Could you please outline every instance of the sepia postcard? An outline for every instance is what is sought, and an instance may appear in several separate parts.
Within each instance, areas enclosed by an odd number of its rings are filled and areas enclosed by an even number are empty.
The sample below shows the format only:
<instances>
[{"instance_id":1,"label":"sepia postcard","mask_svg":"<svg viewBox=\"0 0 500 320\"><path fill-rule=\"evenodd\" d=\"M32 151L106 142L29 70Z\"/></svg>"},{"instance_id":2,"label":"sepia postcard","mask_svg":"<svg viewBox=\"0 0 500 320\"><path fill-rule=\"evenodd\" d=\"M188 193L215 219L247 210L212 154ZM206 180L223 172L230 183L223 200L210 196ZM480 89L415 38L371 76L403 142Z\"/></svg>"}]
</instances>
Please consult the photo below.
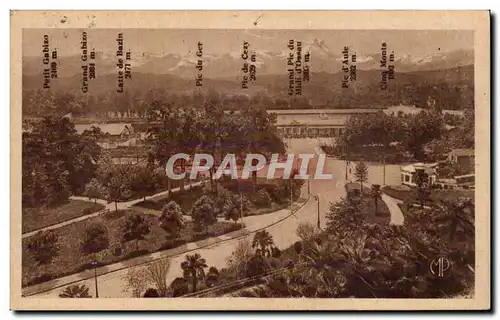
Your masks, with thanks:
<instances>
[{"instance_id":1,"label":"sepia postcard","mask_svg":"<svg viewBox=\"0 0 500 320\"><path fill-rule=\"evenodd\" d=\"M487 310L491 309L490 213L490 11L11 11L11 308L15 310Z\"/></svg>"}]
</instances>

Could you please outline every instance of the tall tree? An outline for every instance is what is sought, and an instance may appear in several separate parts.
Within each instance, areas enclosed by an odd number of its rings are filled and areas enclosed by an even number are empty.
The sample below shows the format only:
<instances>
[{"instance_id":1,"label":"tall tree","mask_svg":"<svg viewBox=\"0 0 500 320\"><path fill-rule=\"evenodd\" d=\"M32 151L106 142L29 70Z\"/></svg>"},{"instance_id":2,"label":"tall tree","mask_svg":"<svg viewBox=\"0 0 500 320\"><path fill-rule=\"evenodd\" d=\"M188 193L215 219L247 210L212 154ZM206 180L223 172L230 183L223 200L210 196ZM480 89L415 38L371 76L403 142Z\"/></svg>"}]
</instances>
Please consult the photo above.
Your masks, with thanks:
<instances>
[{"instance_id":1,"label":"tall tree","mask_svg":"<svg viewBox=\"0 0 500 320\"><path fill-rule=\"evenodd\" d=\"M57 255L59 251L58 238L57 234L53 231L49 230L47 231L40 231L35 234L27 239L27 247L28 251L32 253L35 260L38 264L42 265L46 265L50 263Z\"/></svg>"},{"instance_id":2,"label":"tall tree","mask_svg":"<svg viewBox=\"0 0 500 320\"><path fill-rule=\"evenodd\" d=\"M355 175L356 181L360 183L360 187L361 195L362 197L364 192L363 189L363 183L367 181L368 179L368 169L365 163L361 161L362 162L357 163L355 169Z\"/></svg>"},{"instance_id":3,"label":"tall tree","mask_svg":"<svg viewBox=\"0 0 500 320\"><path fill-rule=\"evenodd\" d=\"M204 269L208 267L204 258L202 258L200 254L196 253L193 255L185 255L185 261L181 263L181 267L184 272L185 276L191 278L192 284L192 292L196 292L197 288L198 281L205 278L205 273Z\"/></svg>"},{"instance_id":4,"label":"tall tree","mask_svg":"<svg viewBox=\"0 0 500 320\"><path fill-rule=\"evenodd\" d=\"M55 204L64 201L73 193L83 192L85 184L93 177L96 168L95 163L100 153L100 149L93 140L77 134L73 124L66 118L58 118L47 116L41 121L32 125L29 131L23 133L22 141L23 155L23 201L25 205L35 206L43 204Z\"/></svg>"},{"instance_id":5,"label":"tall tree","mask_svg":"<svg viewBox=\"0 0 500 320\"><path fill-rule=\"evenodd\" d=\"M130 188L130 177L121 172L117 172L114 176L112 176L106 186L107 192L107 197L108 201L115 203L115 211L118 211L117 201L118 201L129 197L131 193Z\"/></svg>"},{"instance_id":6,"label":"tall tree","mask_svg":"<svg viewBox=\"0 0 500 320\"><path fill-rule=\"evenodd\" d=\"M449 241L453 242L457 232L458 228L462 229L466 236L473 238L474 234L474 225L475 207L472 199L466 198L461 198L455 201L442 200L439 206L442 212L437 219L438 222L444 222L449 224Z\"/></svg>"},{"instance_id":7,"label":"tall tree","mask_svg":"<svg viewBox=\"0 0 500 320\"><path fill-rule=\"evenodd\" d=\"M150 170L150 168L141 166L137 166L132 169L130 180L130 190L133 194L143 198L143 201L145 201L147 196L153 194L155 191L157 186L155 182L157 181L154 176L155 172Z\"/></svg>"},{"instance_id":8,"label":"tall tree","mask_svg":"<svg viewBox=\"0 0 500 320\"><path fill-rule=\"evenodd\" d=\"M122 227L122 232L123 236L122 238L124 242L135 240L136 248L137 252L139 249L139 241L144 240L146 236L150 233L150 227L148 223L142 214L134 214L127 217Z\"/></svg>"},{"instance_id":9,"label":"tall tree","mask_svg":"<svg viewBox=\"0 0 500 320\"><path fill-rule=\"evenodd\" d=\"M81 249L82 253L87 254L94 254L99 252L107 248L108 248L110 241L107 228L103 224L95 223L88 226L85 230L84 238L81 243Z\"/></svg>"},{"instance_id":10,"label":"tall tree","mask_svg":"<svg viewBox=\"0 0 500 320\"><path fill-rule=\"evenodd\" d=\"M215 224L217 221L214 204L212 200L207 196L203 195L195 202L191 210L191 216L196 229L201 231L204 227L206 234L208 231L208 226Z\"/></svg>"},{"instance_id":11,"label":"tall tree","mask_svg":"<svg viewBox=\"0 0 500 320\"><path fill-rule=\"evenodd\" d=\"M99 180L95 178L93 178L90 182L85 185L85 194L89 199L94 200L94 203L97 203L97 199L105 198L106 194L106 190Z\"/></svg>"},{"instance_id":12,"label":"tall tree","mask_svg":"<svg viewBox=\"0 0 500 320\"><path fill-rule=\"evenodd\" d=\"M413 155L418 160L425 160L425 154L423 150L424 145L436 138L440 138L444 125L442 116L433 112L422 111L419 113L408 117L405 122L404 139L404 143L406 147Z\"/></svg>"},{"instance_id":13,"label":"tall tree","mask_svg":"<svg viewBox=\"0 0 500 320\"><path fill-rule=\"evenodd\" d=\"M348 199L342 198L330 206L330 210L326 217L327 221L327 228L328 232L344 237L357 228L364 220L363 208L361 199L358 197L349 197Z\"/></svg>"},{"instance_id":14,"label":"tall tree","mask_svg":"<svg viewBox=\"0 0 500 320\"><path fill-rule=\"evenodd\" d=\"M374 184L371 189L370 194L373 200L374 200L375 214L379 213L378 212L378 202L381 198L382 192L381 194L381 189L379 184Z\"/></svg>"},{"instance_id":15,"label":"tall tree","mask_svg":"<svg viewBox=\"0 0 500 320\"><path fill-rule=\"evenodd\" d=\"M224 214L226 220L232 220L236 223L239 219L247 215L249 211L250 201L246 198L241 195L233 194L231 199L224 208Z\"/></svg>"},{"instance_id":16,"label":"tall tree","mask_svg":"<svg viewBox=\"0 0 500 320\"><path fill-rule=\"evenodd\" d=\"M417 186L417 198L420 203L421 207L423 211L426 201L429 199L431 191L431 186L429 182L429 178L427 172L426 174L424 170L420 170L415 174L415 178Z\"/></svg>"},{"instance_id":17,"label":"tall tree","mask_svg":"<svg viewBox=\"0 0 500 320\"><path fill-rule=\"evenodd\" d=\"M174 238L174 239L178 238L184 225L184 220L182 216L182 211L179 205L175 201L171 201L163 207L161 215L159 218L159 225L167 234L169 238Z\"/></svg>"}]
</instances>

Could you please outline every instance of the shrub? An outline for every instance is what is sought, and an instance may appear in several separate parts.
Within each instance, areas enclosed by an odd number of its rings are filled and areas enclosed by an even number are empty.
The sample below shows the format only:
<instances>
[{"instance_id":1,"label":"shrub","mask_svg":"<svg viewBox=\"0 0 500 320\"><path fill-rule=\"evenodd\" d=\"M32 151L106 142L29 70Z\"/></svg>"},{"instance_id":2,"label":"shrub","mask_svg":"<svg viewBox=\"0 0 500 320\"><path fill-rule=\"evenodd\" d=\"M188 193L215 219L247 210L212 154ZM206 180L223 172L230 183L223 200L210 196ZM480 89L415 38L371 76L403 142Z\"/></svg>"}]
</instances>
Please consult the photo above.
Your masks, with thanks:
<instances>
[{"instance_id":1,"label":"shrub","mask_svg":"<svg viewBox=\"0 0 500 320\"><path fill-rule=\"evenodd\" d=\"M273 247L272 250L272 257L275 258L279 258L281 256L281 252L277 247Z\"/></svg>"},{"instance_id":2,"label":"shrub","mask_svg":"<svg viewBox=\"0 0 500 320\"><path fill-rule=\"evenodd\" d=\"M293 246L296 253L299 254L302 252L302 243L299 241L298 241L294 243L294 246Z\"/></svg>"},{"instance_id":3,"label":"shrub","mask_svg":"<svg viewBox=\"0 0 500 320\"><path fill-rule=\"evenodd\" d=\"M253 277L262 274L266 271L266 265L265 261L263 257L259 255L256 255L246 262L246 277Z\"/></svg>"},{"instance_id":4,"label":"shrub","mask_svg":"<svg viewBox=\"0 0 500 320\"><path fill-rule=\"evenodd\" d=\"M317 228L311 223L309 222L300 222L297 228L296 232L299 237L304 241L310 241L314 239L317 236L318 232Z\"/></svg>"},{"instance_id":5,"label":"shrub","mask_svg":"<svg viewBox=\"0 0 500 320\"><path fill-rule=\"evenodd\" d=\"M187 243L187 241L182 239L167 239L159 248L159 250L165 250L177 247L186 243Z\"/></svg>"},{"instance_id":6,"label":"shrub","mask_svg":"<svg viewBox=\"0 0 500 320\"><path fill-rule=\"evenodd\" d=\"M251 198L251 202L258 207L262 207L261 208L270 206L272 202L272 200L269 194L266 189L261 189L255 193Z\"/></svg>"},{"instance_id":7,"label":"shrub","mask_svg":"<svg viewBox=\"0 0 500 320\"><path fill-rule=\"evenodd\" d=\"M123 252L122 246L118 245L114 247L112 251L114 256L121 256Z\"/></svg>"},{"instance_id":8,"label":"shrub","mask_svg":"<svg viewBox=\"0 0 500 320\"><path fill-rule=\"evenodd\" d=\"M152 288L148 288L144 294L143 297L146 298L155 298L160 297L159 293L156 289Z\"/></svg>"},{"instance_id":9,"label":"shrub","mask_svg":"<svg viewBox=\"0 0 500 320\"><path fill-rule=\"evenodd\" d=\"M189 289L188 286L188 282L185 278L179 277L178 277L172 281L170 285L170 287L172 291L172 296L174 297L178 297L187 294Z\"/></svg>"},{"instance_id":10,"label":"shrub","mask_svg":"<svg viewBox=\"0 0 500 320\"><path fill-rule=\"evenodd\" d=\"M85 231L84 238L81 243L81 249L80 247L81 252L85 254L89 254L96 253L108 248L110 240L108 234L108 230L103 224L95 223L88 226Z\"/></svg>"},{"instance_id":11,"label":"shrub","mask_svg":"<svg viewBox=\"0 0 500 320\"><path fill-rule=\"evenodd\" d=\"M83 285L71 285L67 287L66 287L63 292L59 294L60 299L61 298L89 298L93 297L89 294L89 289L87 286Z\"/></svg>"}]
</instances>

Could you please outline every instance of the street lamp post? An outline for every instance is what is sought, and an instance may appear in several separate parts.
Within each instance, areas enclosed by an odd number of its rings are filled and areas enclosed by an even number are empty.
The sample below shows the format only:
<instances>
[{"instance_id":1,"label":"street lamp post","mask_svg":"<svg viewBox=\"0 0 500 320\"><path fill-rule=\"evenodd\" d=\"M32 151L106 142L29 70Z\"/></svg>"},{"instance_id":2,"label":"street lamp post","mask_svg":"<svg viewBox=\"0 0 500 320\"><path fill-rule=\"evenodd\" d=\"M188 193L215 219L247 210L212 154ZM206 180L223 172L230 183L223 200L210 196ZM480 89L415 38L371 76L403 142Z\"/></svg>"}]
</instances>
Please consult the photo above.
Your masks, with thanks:
<instances>
[{"instance_id":1,"label":"street lamp post","mask_svg":"<svg viewBox=\"0 0 500 320\"><path fill-rule=\"evenodd\" d=\"M94 272L95 286L96 298L99 298L98 290L97 277L97 268L98 262L97 260L93 260L91 263L91 264L94 268Z\"/></svg>"},{"instance_id":2,"label":"street lamp post","mask_svg":"<svg viewBox=\"0 0 500 320\"><path fill-rule=\"evenodd\" d=\"M243 204L242 193L240 190L240 219L242 225L243 223Z\"/></svg>"},{"instance_id":3,"label":"street lamp post","mask_svg":"<svg viewBox=\"0 0 500 320\"><path fill-rule=\"evenodd\" d=\"M317 202L317 225L318 229L322 229L320 227L320 205L319 196L315 195L313 197Z\"/></svg>"}]
</instances>

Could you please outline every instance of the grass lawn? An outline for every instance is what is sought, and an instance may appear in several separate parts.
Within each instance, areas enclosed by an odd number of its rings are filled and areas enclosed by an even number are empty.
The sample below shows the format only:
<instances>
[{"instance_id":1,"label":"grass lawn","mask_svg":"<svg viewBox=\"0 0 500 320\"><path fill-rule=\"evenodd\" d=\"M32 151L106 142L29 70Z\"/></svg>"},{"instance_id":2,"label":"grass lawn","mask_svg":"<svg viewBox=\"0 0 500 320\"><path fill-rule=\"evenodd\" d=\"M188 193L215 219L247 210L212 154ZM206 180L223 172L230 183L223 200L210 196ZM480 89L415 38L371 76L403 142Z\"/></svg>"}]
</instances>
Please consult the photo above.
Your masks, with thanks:
<instances>
[{"instance_id":1,"label":"grass lawn","mask_svg":"<svg viewBox=\"0 0 500 320\"><path fill-rule=\"evenodd\" d=\"M375 211L375 200L370 196L371 189L363 185L363 208L366 215L367 221L371 223L375 223L384 225L388 225L390 221L390 213L388 208L384 201L381 198L377 199L377 207ZM346 186L346 190L356 189L360 189L360 183L347 183Z\"/></svg>"},{"instance_id":2,"label":"grass lawn","mask_svg":"<svg viewBox=\"0 0 500 320\"><path fill-rule=\"evenodd\" d=\"M106 226L108 230L110 241L108 249L101 251L99 259L103 265L109 264L165 249L182 246L189 242L196 241L206 238L216 236L240 229L241 225L230 222L218 222L208 228L208 233L198 233L194 232L192 223L187 222L180 239L176 241L167 241L165 231L158 226L158 217L154 215L144 215L150 226L151 231L144 241L139 242L139 251L136 251L135 240L122 244L121 240L122 236L121 227L126 217L137 212L130 210L111 212L92 218L65 226L55 230L59 240L59 254L49 265L39 266L35 263L32 254L27 251L27 243L31 237L23 239L22 276L22 283L23 287L47 281L51 279L60 277L82 271L87 269L91 260L89 256L83 255L80 251L80 244L87 226L93 223L100 223Z\"/></svg>"},{"instance_id":3,"label":"grass lawn","mask_svg":"<svg viewBox=\"0 0 500 320\"><path fill-rule=\"evenodd\" d=\"M22 212L22 232L24 233L43 228L55 224L69 220L95 212L104 209L104 205L78 200L69 200L60 205L52 207L23 208Z\"/></svg>"}]
</instances>

